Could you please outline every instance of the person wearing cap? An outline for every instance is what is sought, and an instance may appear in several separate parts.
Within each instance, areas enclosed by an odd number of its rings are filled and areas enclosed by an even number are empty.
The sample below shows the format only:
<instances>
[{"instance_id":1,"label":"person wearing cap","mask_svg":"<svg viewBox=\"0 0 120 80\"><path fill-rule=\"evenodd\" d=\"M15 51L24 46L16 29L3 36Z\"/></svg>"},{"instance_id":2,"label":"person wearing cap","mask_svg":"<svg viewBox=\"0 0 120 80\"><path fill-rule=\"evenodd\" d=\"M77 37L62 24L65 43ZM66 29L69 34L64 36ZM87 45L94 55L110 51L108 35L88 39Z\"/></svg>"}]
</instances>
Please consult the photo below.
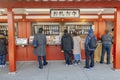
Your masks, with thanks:
<instances>
[{"instance_id":1,"label":"person wearing cap","mask_svg":"<svg viewBox=\"0 0 120 80\"><path fill-rule=\"evenodd\" d=\"M111 47L113 39L111 35L109 34L109 30L106 30L106 34L103 35L101 39L102 43L102 50L100 63L103 64L104 63L104 59L105 51L107 51L107 64L110 64L110 55Z\"/></svg>"},{"instance_id":2,"label":"person wearing cap","mask_svg":"<svg viewBox=\"0 0 120 80\"><path fill-rule=\"evenodd\" d=\"M95 38L97 42L97 38L95 36L93 32L93 29L91 27L90 30L89 29L88 34L85 41L85 57L86 55L85 63L85 67L83 68L90 69L88 68L93 68L94 66L94 54L95 48L90 48L89 43L92 37L95 37ZM91 59L90 65L89 63L89 59Z\"/></svg>"},{"instance_id":3,"label":"person wearing cap","mask_svg":"<svg viewBox=\"0 0 120 80\"><path fill-rule=\"evenodd\" d=\"M0 34L0 67L4 68L6 65L6 60L7 48L7 42L8 44L6 37Z\"/></svg>"},{"instance_id":4,"label":"person wearing cap","mask_svg":"<svg viewBox=\"0 0 120 80\"><path fill-rule=\"evenodd\" d=\"M65 59L66 65L72 65L72 55L73 43L73 39L66 29L64 30L64 34L61 39L61 48L64 52Z\"/></svg>"},{"instance_id":5,"label":"person wearing cap","mask_svg":"<svg viewBox=\"0 0 120 80\"><path fill-rule=\"evenodd\" d=\"M33 41L36 40L37 42L37 47L34 47L34 53L38 56L39 68L42 69L43 69L43 65L44 65L44 66L48 64L48 62L46 60L46 35L42 34L43 28L39 28L39 29L38 33L34 35L34 37ZM42 57L43 59L43 64L42 62Z\"/></svg>"}]
</instances>

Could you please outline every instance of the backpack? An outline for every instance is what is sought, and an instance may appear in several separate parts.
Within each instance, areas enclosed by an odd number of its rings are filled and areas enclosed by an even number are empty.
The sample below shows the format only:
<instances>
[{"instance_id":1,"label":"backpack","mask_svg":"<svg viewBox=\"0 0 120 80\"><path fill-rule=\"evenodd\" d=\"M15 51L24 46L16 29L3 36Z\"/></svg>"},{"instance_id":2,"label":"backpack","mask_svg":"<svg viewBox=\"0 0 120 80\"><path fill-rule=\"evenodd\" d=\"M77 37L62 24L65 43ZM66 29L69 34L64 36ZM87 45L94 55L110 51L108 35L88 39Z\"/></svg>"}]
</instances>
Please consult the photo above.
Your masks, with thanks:
<instances>
[{"instance_id":1,"label":"backpack","mask_svg":"<svg viewBox=\"0 0 120 80\"><path fill-rule=\"evenodd\" d=\"M88 44L91 50L92 49L96 49L96 48L98 44L97 45L97 40L95 36L93 36L90 40Z\"/></svg>"}]
</instances>

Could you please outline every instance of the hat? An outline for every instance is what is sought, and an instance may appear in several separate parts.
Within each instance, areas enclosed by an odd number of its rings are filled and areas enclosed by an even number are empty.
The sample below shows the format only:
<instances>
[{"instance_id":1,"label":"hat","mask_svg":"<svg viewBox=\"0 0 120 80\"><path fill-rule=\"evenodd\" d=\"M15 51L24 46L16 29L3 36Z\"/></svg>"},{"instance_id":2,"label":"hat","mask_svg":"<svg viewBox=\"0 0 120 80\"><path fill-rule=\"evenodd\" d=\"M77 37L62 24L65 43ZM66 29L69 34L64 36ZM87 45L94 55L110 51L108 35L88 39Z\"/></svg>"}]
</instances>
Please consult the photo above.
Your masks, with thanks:
<instances>
[{"instance_id":1,"label":"hat","mask_svg":"<svg viewBox=\"0 0 120 80\"><path fill-rule=\"evenodd\" d=\"M44 28L39 28L39 33L42 33L43 29Z\"/></svg>"},{"instance_id":2,"label":"hat","mask_svg":"<svg viewBox=\"0 0 120 80\"><path fill-rule=\"evenodd\" d=\"M91 34L89 33L93 33L93 29L91 29L93 28L89 29L88 33Z\"/></svg>"}]
</instances>

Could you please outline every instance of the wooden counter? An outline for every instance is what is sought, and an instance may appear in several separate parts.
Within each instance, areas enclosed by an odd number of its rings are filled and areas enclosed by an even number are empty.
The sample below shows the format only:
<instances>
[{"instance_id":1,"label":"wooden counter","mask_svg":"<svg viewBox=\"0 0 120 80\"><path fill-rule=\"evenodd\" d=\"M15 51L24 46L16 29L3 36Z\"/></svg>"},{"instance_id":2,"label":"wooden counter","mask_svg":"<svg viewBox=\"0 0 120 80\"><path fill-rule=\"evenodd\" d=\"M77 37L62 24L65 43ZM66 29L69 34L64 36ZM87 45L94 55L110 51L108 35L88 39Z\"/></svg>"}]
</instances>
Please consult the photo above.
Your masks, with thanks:
<instances>
[{"instance_id":1,"label":"wooden counter","mask_svg":"<svg viewBox=\"0 0 120 80\"><path fill-rule=\"evenodd\" d=\"M37 58L35 54L33 52L33 48L34 50L33 46L29 46L31 45L25 47L17 46L16 51L16 60L19 61L28 61L37 60ZM65 53L61 52L61 46L59 45L55 46L57 45L48 45L46 48L46 53L47 51L46 57L47 55L47 60L64 60L64 54ZM99 43L95 51L95 53L94 58L95 62L99 62L101 57L102 48L102 44L100 43ZM85 52L84 45L84 41L82 41L81 44L81 55L82 59L85 59ZM111 48L111 61L110 59L111 63L113 61L112 50ZM105 56L105 60L104 60L106 63L106 53Z\"/></svg>"},{"instance_id":2,"label":"wooden counter","mask_svg":"<svg viewBox=\"0 0 120 80\"><path fill-rule=\"evenodd\" d=\"M37 58L35 54L33 52L34 49L33 46L29 46L31 45L25 47L17 46L16 55L16 60L19 61L26 61L37 60ZM64 60L64 55L62 51L61 53L61 46L59 45L55 46L57 45L49 45L46 47L46 51L47 55L46 53L47 60Z\"/></svg>"},{"instance_id":3,"label":"wooden counter","mask_svg":"<svg viewBox=\"0 0 120 80\"><path fill-rule=\"evenodd\" d=\"M102 50L102 44L100 43L98 43L98 45L95 51L94 56L94 61L96 62L100 62ZM112 47L111 49L110 60L111 64L113 61L113 60ZM105 63L107 61L107 57L106 54L108 53L105 53L104 60Z\"/></svg>"}]
</instances>

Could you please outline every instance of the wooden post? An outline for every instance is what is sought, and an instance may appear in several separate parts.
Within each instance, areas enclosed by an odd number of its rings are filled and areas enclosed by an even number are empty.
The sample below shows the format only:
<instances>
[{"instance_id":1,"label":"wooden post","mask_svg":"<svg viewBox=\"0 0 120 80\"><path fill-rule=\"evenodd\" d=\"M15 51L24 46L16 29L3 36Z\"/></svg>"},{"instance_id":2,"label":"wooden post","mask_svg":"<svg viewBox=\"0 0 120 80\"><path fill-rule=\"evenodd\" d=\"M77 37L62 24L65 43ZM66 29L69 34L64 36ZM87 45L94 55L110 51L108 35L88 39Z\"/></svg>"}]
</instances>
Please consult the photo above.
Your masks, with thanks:
<instances>
[{"instance_id":1,"label":"wooden post","mask_svg":"<svg viewBox=\"0 0 120 80\"><path fill-rule=\"evenodd\" d=\"M94 25L95 31L94 33L98 40L99 40L99 23L98 25L99 22L98 21L94 21Z\"/></svg>"},{"instance_id":2,"label":"wooden post","mask_svg":"<svg viewBox=\"0 0 120 80\"><path fill-rule=\"evenodd\" d=\"M98 29L98 35L99 37L97 38L101 39L102 35L106 34L105 33L106 28L106 24L105 21L102 20L102 15L99 15L99 20L98 18L99 23L98 26L99 24Z\"/></svg>"},{"instance_id":3,"label":"wooden post","mask_svg":"<svg viewBox=\"0 0 120 80\"><path fill-rule=\"evenodd\" d=\"M113 65L114 69L120 69L120 8L115 8L117 9L115 15L115 21L114 34L114 61Z\"/></svg>"},{"instance_id":4,"label":"wooden post","mask_svg":"<svg viewBox=\"0 0 120 80\"><path fill-rule=\"evenodd\" d=\"M15 52L15 35L14 22L14 17L11 6L10 8L6 8L8 9L7 17L8 15L8 47L9 61L9 71L11 72L15 72L16 70L16 62L15 57L16 59Z\"/></svg>"}]
</instances>

